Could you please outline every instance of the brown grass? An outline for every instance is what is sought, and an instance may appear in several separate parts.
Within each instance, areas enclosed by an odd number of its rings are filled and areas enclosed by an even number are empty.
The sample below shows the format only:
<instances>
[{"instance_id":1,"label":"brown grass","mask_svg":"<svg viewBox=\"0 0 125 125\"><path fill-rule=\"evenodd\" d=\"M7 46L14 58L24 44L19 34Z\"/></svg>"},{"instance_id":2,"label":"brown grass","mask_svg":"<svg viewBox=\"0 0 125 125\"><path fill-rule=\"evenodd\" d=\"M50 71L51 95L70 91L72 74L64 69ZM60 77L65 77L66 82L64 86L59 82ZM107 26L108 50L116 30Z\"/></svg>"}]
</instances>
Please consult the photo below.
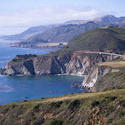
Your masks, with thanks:
<instances>
[{"instance_id":1,"label":"brown grass","mask_svg":"<svg viewBox=\"0 0 125 125\"><path fill-rule=\"evenodd\" d=\"M125 67L125 61L121 61L117 62L107 62L97 64L100 66L108 66L114 68L118 68Z\"/></svg>"}]
</instances>

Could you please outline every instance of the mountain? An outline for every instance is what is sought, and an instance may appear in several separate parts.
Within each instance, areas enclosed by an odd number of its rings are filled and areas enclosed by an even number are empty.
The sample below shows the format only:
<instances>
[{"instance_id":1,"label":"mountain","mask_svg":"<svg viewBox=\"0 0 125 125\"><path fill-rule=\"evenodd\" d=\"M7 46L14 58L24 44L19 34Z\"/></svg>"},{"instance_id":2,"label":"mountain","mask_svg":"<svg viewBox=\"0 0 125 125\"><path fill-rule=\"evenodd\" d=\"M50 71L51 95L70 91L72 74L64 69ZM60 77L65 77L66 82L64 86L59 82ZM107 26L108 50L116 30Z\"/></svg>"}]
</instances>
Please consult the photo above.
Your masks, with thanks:
<instances>
[{"instance_id":1,"label":"mountain","mask_svg":"<svg viewBox=\"0 0 125 125\"><path fill-rule=\"evenodd\" d=\"M65 25L53 28L52 29L42 33L35 36L31 37L25 41L34 41L32 40L34 37L37 38L45 40L48 40L50 42L67 42L74 38L74 37L79 35L80 33L85 32L89 30L97 28L98 26L96 23L92 22L88 22L88 23L80 25L72 25L74 24Z\"/></svg>"},{"instance_id":2,"label":"mountain","mask_svg":"<svg viewBox=\"0 0 125 125\"><path fill-rule=\"evenodd\" d=\"M42 44L43 41L47 41L51 43L56 43L67 42L71 40L75 37L82 33L87 31L90 30L95 29L99 26L96 23L92 22L87 22L89 23L78 25L74 24L64 25L52 28L42 33L34 35L27 39L22 41L21 42L16 44L16 46L20 47L21 45L21 47L25 46L23 47L28 47L33 45L36 44L41 41ZM27 46L26 45L25 43L27 43ZM15 47L15 44L14 45Z\"/></svg>"},{"instance_id":3,"label":"mountain","mask_svg":"<svg viewBox=\"0 0 125 125\"><path fill-rule=\"evenodd\" d=\"M101 28L87 32L83 34L82 34L71 41L70 41L68 45L69 49L78 50L90 50L99 51L97 50L104 51L108 51L106 50L113 51L125 51L125 29L122 29L118 27L110 27L108 28Z\"/></svg>"},{"instance_id":4,"label":"mountain","mask_svg":"<svg viewBox=\"0 0 125 125\"><path fill-rule=\"evenodd\" d=\"M125 23L125 17L116 17L112 15L106 15L106 16L94 19L94 20L96 23L107 24L105 25L110 24L116 24Z\"/></svg>"},{"instance_id":5,"label":"mountain","mask_svg":"<svg viewBox=\"0 0 125 125\"><path fill-rule=\"evenodd\" d=\"M20 43L22 47L23 45L24 42L26 42L30 44L30 43L37 42L37 39L41 40L42 43L42 41L55 42L68 42L70 41L77 36L90 30L95 29L99 27L104 27L115 26L124 27L125 23L125 17L122 17L118 18L114 16L110 15L105 16L100 18L97 18L92 21L76 20L69 21L67 22L63 25L58 26L50 29L51 30L46 30L45 32L37 34L23 41L23 43L21 43Z\"/></svg>"},{"instance_id":6,"label":"mountain","mask_svg":"<svg viewBox=\"0 0 125 125\"><path fill-rule=\"evenodd\" d=\"M90 21L87 20L73 20L65 22L65 24L84 24Z\"/></svg>"},{"instance_id":7,"label":"mountain","mask_svg":"<svg viewBox=\"0 0 125 125\"><path fill-rule=\"evenodd\" d=\"M47 26L40 26L32 27L28 29L20 34L5 36L1 36L0 38L10 40L24 40L30 38L30 37L35 35L38 34L45 32L45 31L50 29L56 26L57 25L53 26L55 25L49 25Z\"/></svg>"},{"instance_id":8,"label":"mountain","mask_svg":"<svg viewBox=\"0 0 125 125\"><path fill-rule=\"evenodd\" d=\"M47 74L85 74L89 74L90 71L93 70L93 65L96 63L117 58L117 56L115 55L108 54L108 55L97 53L97 51L111 52L116 53L125 53L125 29L123 29L116 27L111 27L109 28L100 28L95 30L89 31L86 33L82 34L74 39L68 43L67 47L51 53L50 54L33 57L30 55L31 59L30 57L26 55L22 56L16 56L7 66L0 70L0 73L4 75L12 75L16 76L21 75L21 76L30 75L35 75L37 76ZM92 50L95 53L91 53Z\"/></svg>"},{"instance_id":9,"label":"mountain","mask_svg":"<svg viewBox=\"0 0 125 125\"><path fill-rule=\"evenodd\" d=\"M90 21L92 21L96 23L99 23L104 25L104 24L108 25L106 24L116 24L125 23L125 17L116 17L112 15L107 15L105 16L104 16L92 19L93 20L73 20L65 22L65 24L84 24Z\"/></svg>"},{"instance_id":10,"label":"mountain","mask_svg":"<svg viewBox=\"0 0 125 125\"><path fill-rule=\"evenodd\" d=\"M74 38L81 34L86 32L97 28L102 27L116 26L124 28L125 26L125 17L116 17L112 15L108 15L106 16L105 16L91 20L92 21L80 20L75 20L69 21L63 24L58 25L54 25L44 26L33 27L24 32L20 34L11 36L6 36L2 38L4 38L13 40L16 39L20 40L21 42L15 45L20 46L24 47L22 46L25 44L25 47L34 46L35 44L42 43L45 41L50 42L59 42L57 43L64 42L68 42L72 40ZM26 44L24 43L26 42Z\"/></svg>"}]
</instances>

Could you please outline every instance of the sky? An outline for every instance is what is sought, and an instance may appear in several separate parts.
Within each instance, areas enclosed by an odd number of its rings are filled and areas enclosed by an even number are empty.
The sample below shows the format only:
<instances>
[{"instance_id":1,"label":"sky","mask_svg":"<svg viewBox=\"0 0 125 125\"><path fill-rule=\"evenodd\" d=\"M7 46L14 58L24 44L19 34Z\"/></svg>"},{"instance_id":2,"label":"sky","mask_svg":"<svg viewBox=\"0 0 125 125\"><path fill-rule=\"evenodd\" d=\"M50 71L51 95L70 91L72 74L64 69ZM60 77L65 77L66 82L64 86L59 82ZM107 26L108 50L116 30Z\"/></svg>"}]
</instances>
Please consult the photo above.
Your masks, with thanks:
<instances>
[{"instance_id":1,"label":"sky","mask_svg":"<svg viewBox=\"0 0 125 125\"><path fill-rule=\"evenodd\" d=\"M28 28L34 26L62 23L66 21L73 20L87 20L106 15L114 15L118 17L123 16L125 16L125 9L124 4L125 6L125 0L0 0L0 35L5 35L21 33L22 32Z\"/></svg>"}]
</instances>

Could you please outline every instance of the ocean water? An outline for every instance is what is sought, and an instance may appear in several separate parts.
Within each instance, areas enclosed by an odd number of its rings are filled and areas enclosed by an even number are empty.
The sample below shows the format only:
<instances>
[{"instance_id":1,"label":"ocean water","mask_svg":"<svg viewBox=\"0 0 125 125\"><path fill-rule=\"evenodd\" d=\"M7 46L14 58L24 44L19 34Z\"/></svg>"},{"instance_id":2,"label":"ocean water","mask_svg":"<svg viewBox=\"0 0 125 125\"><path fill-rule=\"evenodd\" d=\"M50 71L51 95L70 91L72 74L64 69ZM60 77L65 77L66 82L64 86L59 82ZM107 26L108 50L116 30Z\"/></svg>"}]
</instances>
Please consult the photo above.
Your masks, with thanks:
<instances>
[{"instance_id":1,"label":"ocean water","mask_svg":"<svg viewBox=\"0 0 125 125\"><path fill-rule=\"evenodd\" d=\"M52 97L61 96L67 94L82 92L84 92L84 90L80 90L79 88L72 88L72 84L75 83L81 84L83 78L79 76L61 75L55 75L53 76L49 75L51 76L32 77L14 77L4 76L0 76L0 105L20 101L27 100L38 99L48 97ZM52 49L33 49L15 48L11 48L8 43L4 43L0 42L0 67L3 66L4 66L13 58L17 55L28 54L38 54L36 55L45 54L56 50Z\"/></svg>"}]
</instances>

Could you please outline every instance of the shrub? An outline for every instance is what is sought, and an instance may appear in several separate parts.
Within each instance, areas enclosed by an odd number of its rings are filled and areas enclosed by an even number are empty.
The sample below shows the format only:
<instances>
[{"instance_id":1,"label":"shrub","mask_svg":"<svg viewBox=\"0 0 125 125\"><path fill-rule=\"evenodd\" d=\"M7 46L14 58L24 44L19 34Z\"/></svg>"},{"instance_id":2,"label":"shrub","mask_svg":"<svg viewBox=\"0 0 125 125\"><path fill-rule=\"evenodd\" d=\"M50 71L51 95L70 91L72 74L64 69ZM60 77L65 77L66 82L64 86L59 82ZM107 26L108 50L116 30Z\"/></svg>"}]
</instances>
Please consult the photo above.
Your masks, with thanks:
<instances>
[{"instance_id":1,"label":"shrub","mask_svg":"<svg viewBox=\"0 0 125 125\"><path fill-rule=\"evenodd\" d=\"M44 125L63 125L63 121L61 120L54 119L50 120L47 124Z\"/></svg>"},{"instance_id":2,"label":"shrub","mask_svg":"<svg viewBox=\"0 0 125 125\"><path fill-rule=\"evenodd\" d=\"M100 103L100 102L95 100L91 103L92 107L98 106Z\"/></svg>"},{"instance_id":3,"label":"shrub","mask_svg":"<svg viewBox=\"0 0 125 125\"><path fill-rule=\"evenodd\" d=\"M69 104L68 108L72 110L75 108L78 108L79 104L80 106L80 101L79 100L75 100L73 101Z\"/></svg>"}]
</instances>

